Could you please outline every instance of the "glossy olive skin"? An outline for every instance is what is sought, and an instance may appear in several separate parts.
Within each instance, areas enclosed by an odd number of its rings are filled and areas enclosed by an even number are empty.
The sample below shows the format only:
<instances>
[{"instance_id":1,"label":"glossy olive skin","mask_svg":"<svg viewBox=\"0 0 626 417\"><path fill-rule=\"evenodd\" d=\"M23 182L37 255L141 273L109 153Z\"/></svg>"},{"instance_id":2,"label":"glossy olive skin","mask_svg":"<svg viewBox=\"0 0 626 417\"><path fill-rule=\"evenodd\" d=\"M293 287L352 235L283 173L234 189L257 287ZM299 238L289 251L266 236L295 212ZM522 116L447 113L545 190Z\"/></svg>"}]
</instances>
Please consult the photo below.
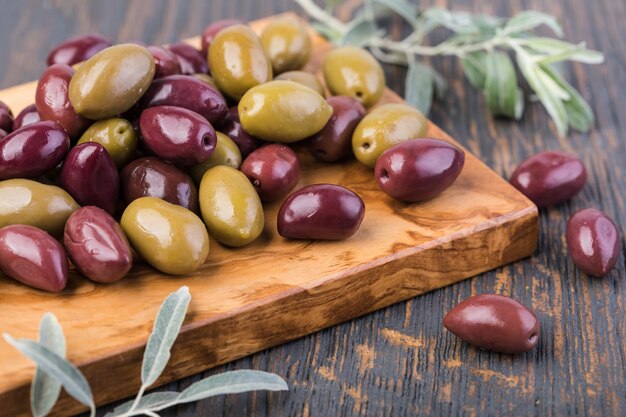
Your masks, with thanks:
<instances>
[{"instance_id":1,"label":"glossy olive skin","mask_svg":"<svg viewBox=\"0 0 626 417\"><path fill-rule=\"evenodd\" d=\"M204 82L210 86L217 90L217 86L214 81L212 77L210 75L202 73L196 73L191 75L194 77Z\"/></svg>"},{"instance_id":2,"label":"glossy olive skin","mask_svg":"<svg viewBox=\"0 0 626 417\"><path fill-rule=\"evenodd\" d=\"M274 80L292 81L306 86L316 91L323 97L325 96L325 91L323 86L319 80L314 74L304 71L288 71L282 73L274 78Z\"/></svg>"},{"instance_id":3,"label":"glossy olive skin","mask_svg":"<svg viewBox=\"0 0 626 417\"><path fill-rule=\"evenodd\" d=\"M326 124L332 115L332 109L322 97L311 89L295 82L287 81L272 81L250 89L242 98L238 106L240 121L244 130L257 137L268 141L284 143L290 143L302 140L320 131Z\"/></svg>"},{"instance_id":4,"label":"glossy olive skin","mask_svg":"<svg viewBox=\"0 0 626 417\"><path fill-rule=\"evenodd\" d=\"M365 214L365 205L361 198L354 192L344 187L333 184L313 184L300 189L290 195L283 203L278 213L277 224L279 234L285 238L300 239L331 240L339 240L351 237L358 231Z\"/></svg>"},{"instance_id":5,"label":"glossy olive skin","mask_svg":"<svg viewBox=\"0 0 626 417\"><path fill-rule=\"evenodd\" d=\"M11 132L13 126L13 122L14 118L11 110L4 102L0 101L0 130L4 130L7 133Z\"/></svg>"},{"instance_id":6,"label":"glossy olive skin","mask_svg":"<svg viewBox=\"0 0 626 417\"><path fill-rule=\"evenodd\" d=\"M197 270L205 261L209 252L209 239L206 228L198 216L183 207L169 203L161 199L153 197L142 197L132 202L125 210L121 219L121 226L132 246L145 261L155 268L162 272L176 275L189 274Z\"/></svg>"},{"instance_id":7,"label":"glossy olive skin","mask_svg":"<svg viewBox=\"0 0 626 417\"><path fill-rule=\"evenodd\" d=\"M76 114L69 100L68 91L70 81L75 71L70 67L64 64L54 64L46 69L41 76L38 82L35 95L35 104L41 120L58 122L66 131L71 139L77 139L80 135L92 122Z\"/></svg>"},{"instance_id":8,"label":"glossy olive skin","mask_svg":"<svg viewBox=\"0 0 626 417\"><path fill-rule=\"evenodd\" d=\"M581 160L573 155L561 152L547 151L535 155L522 162L511 175L510 183L525 195L540 208L557 205L573 197L584 187L587 177L586 170Z\"/></svg>"},{"instance_id":9,"label":"glossy olive skin","mask_svg":"<svg viewBox=\"0 0 626 417\"><path fill-rule=\"evenodd\" d=\"M103 146L94 142L88 142L76 146L70 150L62 166L60 177L60 185L81 205L91 205L101 208L111 214L116 211L119 196L120 182L118 171L113 159Z\"/></svg>"},{"instance_id":10,"label":"glossy olive skin","mask_svg":"<svg viewBox=\"0 0 626 417\"><path fill-rule=\"evenodd\" d=\"M112 45L110 40L98 34L86 34L68 39L56 46L49 54L47 58L47 65L50 66L56 64L65 64L71 66L75 64L86 60L90 58L98 52Z\"/></svg>"},{"instance_id":11,"label":"glossy olive skin","mask_svg":"<svg viewBox=\"0 0 626 417\"><path fill-rule=\"evenodd\" d=\"M311 40L307 31L300 21L290 18L281 18L273 21L264 29L260 37L262 45L270 59L273 67L274 74L279 74L286 71L297 70L301 68L309 61L312 50Z\"/></svg>"},{"instance_id":12,"label":"glossy olive skin","mask_svg":"<svg viewBox=\"0 0 626 417\"><path fill-rule=\"evenodd\" d=\"M145 144L157 156L180 165L189 166L206 161L215 149L216 141L216 135L215 131L209 122L199 114L183 108L171 106L158 106L149 108L143 111L140 118L140 129Z\"/></svg>"},{"instance_id":13,"label":"glossy olive skin","mask_svg":"<svg viewBox=\"0 0 626 417\"><path fill-rule=\"evenodd\" d=\"M331 117L323 129L311 137L308 141L309 149L314 156L318 159L325 162L336 162L350 155L352 150L352 135L358 124L365 115L365 109L359 101L347 96L335 96L327 99L327 103L331 106L333 113Z\"/></svg>"},{"instance_id":14,"label":"glossy olive skin","mask_svg":"<svg viewBox=\"0 0 626 417\"><path fill-rule=\"evenodd\" d=\"M119 118L112 118L94 122L83 134L79 139L78 144L93 142L101 144L112 157L118 168L121 168L133 159L137 148L137 135L131 123L125 119Z\"/></svg>"},{"instance_id":15,"label":"glossy olive skin","mask_svg":"<svg viewBox=\"0 0 626 417\"><path fill-rule=\"evenodd\" d=\"M90 119L99 120L117 116L129 110L148 90L155 74L155 64L152 55L145 47L135 44L119 44L102 50L82 64L71 79L69 86L69 97L72 105L77 114Z\"/></svg>"},{"instance_id":16,"label":"glossy olive skin","mask_svg":"<svg viewBox=\"0 0 626 417\"><path fill-rule=\"evenodd\" d=\"M208 64L206 55L194 47L183 42L177 42L168 46L168 48L178 59L181 69L181 73L187 75L198 73L208 73Z\"/></svg>"},{"instance_id":17,"label":"glossy olive skin","mask_svg":"<svg viewBox=\"0 0 626 417\"><path fill-rule=\"evenodd\" d=\"M261 147L250 154L243 162L241 166L241 170L248 178L254 187L262 201L270 202L278 200L286 196L298 182L300 175L300 164L297 156L293 150L286 145L276 144L270 144Z\"/></svg>"},{"instance_id":18,"label":"glossy olive skin","mask_svg":"<svg viewBox=\"0 0 626 417\"><path fill-rule=\"evenodd\" d=\"M154 79L166 76L182 74L181 66L178 58L172 51L160 46L148 46L147 48L154 60L155 64L155 72Z\"/></svg>"},{"instance_id":19,"label":"glossy olive skin","mask_svg":"<svg viewBox=\"0 0 626 417\"><path fill-rule=\"evenodd\" d=\"M143 197L153 197L160 198L170 203L179 205L195 212L199 212L198 193L197 189L191 178L183 171L171 164L155 157L144 157L136 160L127 165L121 172L122 195L125 204L129 204L136 199Z\"/></svg>"},{"instance_id":20,"label":"glossy olive skin","mask_svg":"<svg viewBox=\"0 0 626 417\"><path fill-rule=\"evenodd\" d=\"M120 226L113 217L103 210L94 206L87 206L79 209L70 216L65 225L63 242L72 262L81 273L92 281L106 283L114 282L124 277L131 269L133 262L133 257L130 245Z\"/></svg>"},{"instance_id":21,"label":"glossy olive skin","mask_svg":"<svg viewBox=\"0 0 626 417\"><path fill-rule=\"evenodd\" d=\"M13 121L12 130L13 131L17 130L25 126L41 121L41 118L38 112L35 104L31 104L20 111Z\"/></svg>"},{"instance_id":22,"label":"glossy olive skin","mask_svg":"<svg viewBox=\"0 0 626 417\"><path fill-rule=\"evenodd\" d=\"M0 200L2 204L0 208L0 227L15 224L24 224L34 226L46 231L56 237L62 235L64 226L67 219L79 206L67 192L60 187L42 184L35 181L23 179L12 179L0 182Z\"/></svg>"},{"instance_id":23,"label":"glossy olive skin","mask_svg":"<svg viewBox=\"0 0 626 417\"><path fill-rule=\"evenodd\" d=\"M199 194L202 217L210 232L219 242L232 247L241 247L254 241L263 232L264 222L264 214L262 205L258 195L244 174L231 167L222 165L211 168L204 174L200 186Z\"/></svg>"},{"instance_id":24,"label":"glossy olive skin","mask_svg":"<svg viewBox=\"0 0 626 417\"><path fill-rule=\"evenodd\" d=\"M571 216L567 223L566 236L569 254L578 268L589 275L600 277L607 275L615 266L621 252L621 243L619 230L613 220L600 210L589 208L578 211Z\"/></svg>"},{"instance_id":25,"label":"glossy olive skin","mask_svg":"<svg viewBox=\"0 0 626 417\"><path fill-rule=\"evenodd\" d=\"M427 120L421 112L406 104L383 104L366 115L357 126L352 137L352 149L357 160L367 166L373 168L379 156L387 149L396 144L412 139L424 137L427 129Z\"/></svg>"},{"instance_id":26,"label":"glossy olive skin","mask_svg":"<svg viewBox=\"0 0 626 417\"><path fill-rule=\"evenodd\" d=\"M5 130L1 129L0 130L0 141L5 138L8 134Z\"/></svg>"},{"instance_id":27,"label":"glossy olive skin","mask_svg":"<svg viewBox=\"0 0 626 417\"><path fill-rule=\"evenodd\" d=\"M180 75L173 75L154 80L149 89L138 104L139 111L150 107L166 105L180 107L188 109L200 114L208 120L211 124L215 124L221 121L228 111L228 107L224 98L217 90L206 83L192 76Z\"/></svg>"},{"instance_id":28,"label":"glossy olive skin","mask_svg":"<svg viewBox=\"0 0 626 417\"><path fill-rule=\"evenodd\" d=\"M57 122L47 121L28 125L9 134L0 143L0 179L21 178L30 178L40 176L54 169L62 160L68 152L70 145L70 140L64 129Z\"/></svg>"},{"instance_id":29,"label":"glossy olive skin","mask_svg":"<svg viewBox=\"0 0 626 417\"><path fill-rule=\"evenodd\" d=\"M220 90L237 101L251 88L271 80L273 75L271 61L265 52L258 36L247 25L234 25L223 29L217 33L212 42L208 52L209 66L214 79Z\"/></svg>"},{"instance_id":30,"label":"glossy olive skin","mask_svg":"<svg viewBox=\"0 0 626 417\"><path fill-rule=\"evenodd\" d=\"M237 106L232 106L221 123L219 130L229 136L238 146L243 158L247 157L251 152L264 144L265 142L253 136L244 130L240 123L238 108Z\"/></svg>"},{"instance_id":31,"label":"glossy olive skin","mask_svg":"<svg viewBox=\"0 0 626 417\"><path fill-rule=\"evenodd\" d=\"M69 267L66 253L61 244L46 232L35 227L26 225L12 225L0 228L0 270L6 275L28 286L42 290L53 292L59 292L64 289L68 281Z\"/></svg>"},{"instance_id":32,"label":"glossy olive skin","mask_svg":"<svg viewBox=\"0 0 626 417\"><path fill-rule=\"evenodd\" d=\"M362 48L351 46L345 46L333 49L327 56L323 66L323 72L326 84L333 95L343 95L350 96L358 100L366 107L371 107L379 101L384 91L385 85L384 73L380 64L371 54Z\"/></svg>"},{"instance_id":33,"label":"glossy olive skin","mask_svg":"<svg viewBox=\"0 0 626 417\"><path fill-rule=\"evenodd\" d=\"M225 134L220 132L216 132L217 140L215 150L207 160L199 164L190 167L188 171L195 182L199 184L205 172L215 166L224 165L239 169L242 162L241 152L235 142Z\"/></svg>"},{"instance_id":34,"label":"glossy olive skin","mask_svg":"<svg viewBox=\"0 0 626 417\"><path fill-rule=\"evenodd\" d=\"M443 324L449 331L471 345L488 351L514 354L526 352L534 348L538 341L540 332L540 325L534 313L522 304L508 297L492 294L482 294L463 301L448 312L444 319Z\"/></svg>"},{"instance_id":35,"label":"glossy olive skin","mask_svg":"<svg viewBox=\"0 0 626 417\"><path fill-rule=\"evenodd\" d=\"M206 27L203 31L201 35L201 49L204 56L208 56L208 50L216 34L223 29L230 26L237 25L242 25L245 23L240 20L234 19L225 19L214 22Z\"/></svg>"}]
</instances>

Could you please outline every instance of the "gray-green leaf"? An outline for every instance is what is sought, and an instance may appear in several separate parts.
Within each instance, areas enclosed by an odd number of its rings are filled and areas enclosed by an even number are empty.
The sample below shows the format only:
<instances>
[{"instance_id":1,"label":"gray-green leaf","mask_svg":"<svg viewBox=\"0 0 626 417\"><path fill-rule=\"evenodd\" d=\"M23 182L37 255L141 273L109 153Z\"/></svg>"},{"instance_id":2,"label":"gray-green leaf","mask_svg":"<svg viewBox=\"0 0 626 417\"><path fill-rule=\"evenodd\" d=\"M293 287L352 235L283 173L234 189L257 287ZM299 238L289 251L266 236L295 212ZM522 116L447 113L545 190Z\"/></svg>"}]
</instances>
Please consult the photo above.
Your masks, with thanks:
<instances>
[{"instance_id":1,"label":"gray-green leaf","mask_svg":"<svg viewBox=\"0 0 626 417\"><path fill-rule=\"evenodd\" d=\"M545 25L552 29L557 36L561 37L563 34L562 28L554 16L533 10L528 10L519 13L509 19L503 29L504 33L518 33L528 31L542 25Z\"/></svg>"},{"instance_id":2,"label":"gray-green leaf","mask_svg":"<svg viewBox=\"0 0 626 417\"><path fill-rule=\"evenodd\" d=\"M349 45L362 46L373 37L377 36L379 32L375 24L364 16L361 17L353 21L349 26L347 30L337 42L340 45Z\"/></svg>"},{"instance_id":3,"label":"gray-green leaf","mask_svg":"<svg viewBox=\"0 0 626 417\"><path fill-rule=\"evenodd\" d=\"M466 76L472 85L479 90L483 90L485 86L485 81L487 69L486 64L486 59L487 53L483 51L479 51L474 53L466 54L461 61L463 70Z\"/></svg>"},{"instance_id":4,"label":"gray-green leaf","mask_svg":"<svg viewBox=\"0 0 626 417\"><path fill-rule=\"evenodd\" d=\"M161 374L169 361L171 348L179 332L185 317L189 303L191 298L188 287L184 286L177 291L169 295L162 304L155 320L153 330L149 338L144 354L142 366L142 386L147 387L153 384Z\"/></svg>"},{"instance_id":5,"label":"gray-green leaf","mask_svg":"<svg viewBox=\"0 0 626 417\"><path fill-rule=\"evenodd\" d=\"M431 69L427 66L416 61L413 60L409 62L409 66L406 77L405 86L405 99L407 103L415 107L427 115L432 104L434 88L434 78Z\"/></svg>"},{"instance_id":6,"label":"gray-green leaf","mask_svg":"<svg viewBox=\"0 0 626 417\"><path fill-rule=\"evenodd\" d=\"M179 392L169 391L161 391L159 392L155 392L142 396L134 410L135 415L140 415L143 410L153 410L162 408L166 408L169 404L173 405L175 400L179 397ZM105 417L112 417L120 415L127 412L134 403L134 399L133 399L116 407L114 410L106 414Z\"/></svg>"},{"instance_id":7,"label":"gray-green leaf","mask_svg":"<svg viewBox=\"0 0 626 417\"><path fill-rule=\"evenodd\" d=\"M322 23L318 22L312 22L311 25L314 29L330 42L335 43L342 37L341 33L337 32L332 28Z\"/></svg>"},{"instance_id":8,"label":"gray-green leaf","mask_svg":"<svg viewBox=\"0 0 626 417\"><path fill-rule=\"evenodd\" d=\"M405 0L369 0L373 3L381 5L391 10L400 16L404 19L414 27L416 26L417 22L417 7Z\"/></svg>"},{"instance_id":9,"label":"gray-green leaf","mask_svg":"<svg viewBox=\"0 0 626 417\"><path fill-rule=\"evenodd\" d=\"M550 38L539 37L529 38L523 40L523 45L546 56L540 59L540 62L551 63L567 60L575 61L590 64L599 64L604 62L604 55L598 51L587 49L584 43L578 44L574 44Z\"/></svg>"},{"instance_id":10,"label":"gray-green leaf","mask_svg":"<svg viewBox=\"0 0 626 417\"><path fill-rule=\"evenodd\" d=\"M498 115L518 119L521 117L523 110L523 94L518 85L515 69L511 60L506 53L498 52L494 52L487 55L486 60L485 94L488 107L493 115Z\"/></svg>"},{"instance_id":11,"label":"gray-green leaf","mask_svg":"<svg viewBox=\"0 0 626 417\"><path fill-rule=\"evenodd\" d=\"M440 8L430 8L423 12L423 16L434 24L445 27L457 33L466 34L476 34L480 32L480 30L471 14L464 12L450 12L449 10Z\"/></svg>"}]
</instances>

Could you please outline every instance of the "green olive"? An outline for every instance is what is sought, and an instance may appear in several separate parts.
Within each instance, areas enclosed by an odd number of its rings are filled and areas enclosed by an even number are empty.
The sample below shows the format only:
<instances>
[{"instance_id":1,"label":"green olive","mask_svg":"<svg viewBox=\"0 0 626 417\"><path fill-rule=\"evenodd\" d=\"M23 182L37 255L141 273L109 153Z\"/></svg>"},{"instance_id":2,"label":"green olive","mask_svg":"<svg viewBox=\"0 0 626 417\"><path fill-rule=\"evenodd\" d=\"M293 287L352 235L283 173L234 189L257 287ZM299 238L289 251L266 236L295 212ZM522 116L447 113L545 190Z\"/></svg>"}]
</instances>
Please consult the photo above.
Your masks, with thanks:
<instances>
[{"instance_id":1,"label":"green olive","mask_svg":"<svg viewBox=\"0 0 626 417\"><path fill-rule=\"evenodd\" d=\"M192 76L202 81L203 81L212 87L216 89L218 89L218 88L214 80L210 75L202 73L196 73L192 75Z\"/></svg>"},{"instance_id":2,"label":"green olive","mask_svg":"<svg viewBox=\"0 0 626 417\"><path fill-rule=\"evenodd\" d=\"M70 102L76 113L88 119L99 120L113 117L122 114L131 108L147 90L155 75L155 64L151 53L145 48L136 44L118 44L102 50L83 63L77 70L70 82L68 91Z\"/></svg>"},{"instance_id":3,"label":"green olive","mask_svg":"<svg viewBox=\"0 0 626 417\"><path fill-rule=\"evenodd\" d=\"M46 231L56 237L60 237L63 233L65 222L72 213L80 207L68 193L61 188L53 185L48 185L25 179L11 179L0 182L0 228L8 225L19 224L31 225Z\"/></svg>"},{"instance_id":4,"label":"green olive","mask_svg":"<svg viewBox=\"0 0 626 417\"><path fill-rule=\"evenodd\" d=\"M258 36L248 26L239 24L220 30L213 40L209 49L208 58L213 78L220 91L236 100L240 99L249 89L272 79L272 69L271 62L265 52Z\"/></svg>"},{"instance_id":5,"label":"green olive","mask_svg":"<svg viewBox=\"0 0 626 417\"><path fill-rule=\"evenodd\" d=\"M242 156L238 146L236 144L230 137L220 132L216 132L217 138L216 146L210 157L206 161L191 167L188 172L196 183L200 183L203 176L206 171L215 166L224 165L238 169L242 161Z\"/></svg>"},{"instance_id":6,"label":"green olive","mask_svg":"<svg viewBox=\"0 0 626 417\"><path fill-rule=\"evenodd\" d=\"M374 167L379 156L388 148L398 143L408 140L423 137L427 128L427 120L421 112L407 104L383 104L365 116L357 126L352 137L352 146L355 157L362 163L370 167Z\"/></svg>"},{"instance_id":7,"label":"green olive","mask_svg":"<svg viewBox=\"0 0 626 417\"><path fill-rule=\"evenodd\" d=\"M255 240L262 232L264 225L264 212L259 196L247 177L241 172L234 168L223 165L210 168L202 178L199 190L200 205L202 216L212 236L225 245L236 247L241 247Z\"/></svg>"},{"instance_id":8,"label":"green olive","mask_svg":"<svg viewBox=\"0 0 626 417\"><path fill-rule=\"evenodd\" d=\"M271 142L290 143L304 139L320 131L326 124L332 115L333 110L321 96L313 90L298 83L290 81L272 81L250 89L242 98L238 106L238 112L243 129L250 134L257 137Z\"/></svg>"},{"instance_id":9,"label":"green olive","mask_svg":"<svg viewBox=\"0 0 626 417\"><path fill-rule=\"evenodd\" d=\"M323 97L325 96L325 92L323 86L319 80L314 74L304 71L289 71L281 74L274 78L278 80L290 81L298 83L306 86L313 89L317 92Z\"/></svg>"},{"instance_id":10,"label":"green olive","mask_svg":"<svg viewBox=\"0 0 626 417\"><path fill-rule=\"evenodd\" d=\"M94 142L101 144L106 149L113 159L118 168L122 168L133 159L137 146L137 135L131 123L124 119L120 118L112 118L96 122L89 127L83 134L77 143Z\"/></svg>"},{"instance_id":11,"label":"green olive","mask_svg":"<svg viewBox=\"0 0 626 417\"><path fill-rule=\"evenodd\" d=\"M197 270L205 261L209 252L209 237L205 226L200 218L189 210L181 206L170 203L155 197L141 197L130 203L123 213L120 224L132 246L145 261L161 272L178 275L191 273Z\"/></svg>"},{"instance_id":12,"label":"green olive","mask_svg":"<svg viewBox=\"0 0 626 417\"><path fill-rule=\"evenodd\" d=\"M309 60L312 49L310 36L302 23L291 18L282 18L273 21L264 29L260 37L263 47L270 58L275 75L287 71L301 69Z\"/></svg>"},{"instance_id":13,"label":"green olive","mask_svg":"<svg viewBox=\"0 0 626 417\"><path fill-rule=\"evenodd\" d=\"M361 48L349 46L334 49L327 54L323 67L323 71L326 84L333 95L343 95L350 96L358 100L367 108L377 103L382 96L385 86L385 79L383 69L377 60L368 52Z\"/></svg>"}]
</instances>

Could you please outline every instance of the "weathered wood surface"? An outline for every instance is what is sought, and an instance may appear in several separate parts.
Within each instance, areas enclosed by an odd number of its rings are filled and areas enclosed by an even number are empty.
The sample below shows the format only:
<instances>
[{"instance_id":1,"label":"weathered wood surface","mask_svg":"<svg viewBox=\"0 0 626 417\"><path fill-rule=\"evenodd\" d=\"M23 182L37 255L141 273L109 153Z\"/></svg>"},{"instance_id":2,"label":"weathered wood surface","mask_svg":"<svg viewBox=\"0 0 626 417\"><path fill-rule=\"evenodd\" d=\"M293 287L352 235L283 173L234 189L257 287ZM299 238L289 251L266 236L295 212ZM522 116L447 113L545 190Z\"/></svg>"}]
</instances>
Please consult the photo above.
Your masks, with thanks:
<instances>
[{"instance_id":1,"label":"weathered wood surface","mask_svg":"<svg viewBox=\"0 0 626 417\"><path fill-rule=\"evenodd\" d=\"M555 14L563 24L568 38L607 52L607 63L597 67L574 65L565 69L568 77L597 112L597 128L589 135L574 133L561 140L537 103L528 103L522 122L494 121L488 115L482 98L468 85L455 58L430 60L451 84L443 101L436 102L429 117L505 178L522 158L544 149L561 149L579 153L587 164L590 182L580 195L562 207L541 211L539 249L531 259L516 263L254 355L168 385L163 389L182 389L203 376L231 369L253 368L277 372L288 380L290 392L226 396L163 411L162 416L200 415L205 416L285 416L368 415L395 416L423 414L461 416L550 415L626 415L626 337L624 258L606 279L592 279L577 271L567 257L563 234L567 217L577 209L594 206L610 214L625 232L626 151L624 117L626 106L621 92L626 91L626 48L621 27L626 15L626 4L612 0L504 1L491 2L477 1L419 1L423 7L434 5L504 15L531 8ZM289 1L156 1L148 2L115 0L105 2L35 1L13 2L1 0L0 81L3 88L35 79L43 69L43 59L50 47L66 37L89 31L103 32L118 41L140 39L150 43L164 43L197 34L207 22L224 17L252 19L297 8ZM483 292L495 292L510 295L535 309L541 322L543 335L536 350L521 356L494 355L467 347L441 328L444 313L465 297ZM404 69L389 67L387 72L390 88L402 92Z\"/></svg>"}]
</instances>

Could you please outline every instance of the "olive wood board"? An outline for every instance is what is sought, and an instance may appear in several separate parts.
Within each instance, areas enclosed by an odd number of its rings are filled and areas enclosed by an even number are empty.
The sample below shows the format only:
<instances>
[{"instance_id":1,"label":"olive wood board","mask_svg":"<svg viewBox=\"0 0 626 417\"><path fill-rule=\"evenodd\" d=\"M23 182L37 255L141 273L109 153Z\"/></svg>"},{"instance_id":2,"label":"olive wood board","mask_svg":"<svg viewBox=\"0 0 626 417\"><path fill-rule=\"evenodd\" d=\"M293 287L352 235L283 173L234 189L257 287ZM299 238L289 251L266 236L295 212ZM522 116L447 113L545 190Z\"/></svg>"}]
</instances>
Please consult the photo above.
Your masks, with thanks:
<instances>
[{"instance_id":1,"label":"olive wood board","mask_svg":"<svg viewBox=\"0 0 626 417\"><path fill-rule=\"evenodd\" d=\"M339 164L325 164L315 161L301 145L298 150L303 172L297 188L314 183L336 183L352 189L362 197L366 206L365 218L357 234L342 242L284 240L276 232L276 217L280 202L265 205L266 225L260 238L244 248L228 249L211 239L211 250L206 264L195 273L182 277L164 275L146 266L136 266L130 276L114 284L94 284L72 271L68 288L58 295L32 289L0 276L0 331L8 331L15 337L36 338L40 317L49 310L58 317L66 333L68 358L80 367L90 383L98 406L134 394L140 386L140 369L144 347L160 304L168 294L185 285L189 287L192 299L182 330L174 346L168 366L155 387L337 324L528 256L535 250L537 241L537 209L530 201L466 150L465 166L457 181L441 195L425 203L407 204L393 200L378 188L371 170L353 160ZM0 416L29 416L29 389L35 366L5 342L0 341ZM32 82L0 91L0 98L16 112L33 102L36 83ZM311 29L314 53L307 68L321 76L321 62L331 46ZM53 411L53 415L72 415L85 409L63 392ZM427 135L458 144L434 124L429 123ZM403 102L393 91L386 90L381 103ZM250 23L259 32L270 21L272 17ZM199 47L199 37L186 40Z\"/></svg>"}]
</instances>

